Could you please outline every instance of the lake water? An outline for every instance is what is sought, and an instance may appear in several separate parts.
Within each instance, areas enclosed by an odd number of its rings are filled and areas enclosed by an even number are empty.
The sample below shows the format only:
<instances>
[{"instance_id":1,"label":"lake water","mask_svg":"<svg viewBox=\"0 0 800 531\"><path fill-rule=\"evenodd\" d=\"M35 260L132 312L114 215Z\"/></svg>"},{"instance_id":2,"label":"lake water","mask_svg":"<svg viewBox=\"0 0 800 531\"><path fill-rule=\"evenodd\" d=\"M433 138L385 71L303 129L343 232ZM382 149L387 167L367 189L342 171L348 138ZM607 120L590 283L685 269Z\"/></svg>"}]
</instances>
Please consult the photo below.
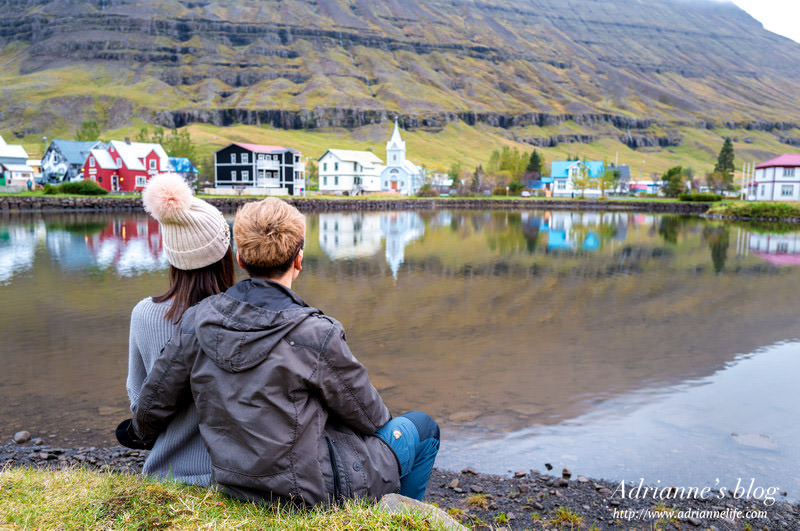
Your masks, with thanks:
<instances>
[{"instance_id":1,"label":"lake water","mask_svg":"<svg viewBox=\"0 0 800 531\"><path fill-rule=\"evenodd\" d=\"M550 465L587 476L685 486L735 486L738 477L800 497L800 388L795 381L800 371L798 288L800 284L800 233L779 233L693 218L616 213L443 211L435 212L325 213L309 215L303 272L295 287L300 296L344 323L352 351L361 359L393 413L421 408L441 422L443 441L437 467L458 469L464 466L500 474ZM113 427L128 414L124 387L130 310L140 298L165 291L168 272L157 224L143 215L67 215L0 217L0 368L0 436L5 440L22 428L60 445L113 444Z\"/></svg>"}]
</instances>

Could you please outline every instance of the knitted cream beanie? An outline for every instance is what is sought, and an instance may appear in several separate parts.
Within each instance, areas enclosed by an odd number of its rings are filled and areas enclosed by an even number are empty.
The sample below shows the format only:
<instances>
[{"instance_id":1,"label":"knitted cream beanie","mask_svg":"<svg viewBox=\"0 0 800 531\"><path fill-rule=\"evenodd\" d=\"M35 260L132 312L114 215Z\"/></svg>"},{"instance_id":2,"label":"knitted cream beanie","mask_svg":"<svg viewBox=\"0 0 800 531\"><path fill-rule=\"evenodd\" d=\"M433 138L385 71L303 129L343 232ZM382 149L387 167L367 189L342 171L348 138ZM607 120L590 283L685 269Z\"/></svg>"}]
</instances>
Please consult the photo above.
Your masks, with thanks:
<instances>
[{"instance_id":1,"label":"knitted cream beanie","mask_svg":"<svg viewBox=\"0 0 800 531\"><path fill-rule=\"evenodd\" d=\"M145 210L153 216L160 224L162 239L166 257L175 268L183 270L199 269L217 262L224 256L230 244L230 231L227 223L220 211L206 202L193 196L190 188L183 178L175 174L161 174L151 178L144 189L142 196Z\"/></svg>"}]
</instances>

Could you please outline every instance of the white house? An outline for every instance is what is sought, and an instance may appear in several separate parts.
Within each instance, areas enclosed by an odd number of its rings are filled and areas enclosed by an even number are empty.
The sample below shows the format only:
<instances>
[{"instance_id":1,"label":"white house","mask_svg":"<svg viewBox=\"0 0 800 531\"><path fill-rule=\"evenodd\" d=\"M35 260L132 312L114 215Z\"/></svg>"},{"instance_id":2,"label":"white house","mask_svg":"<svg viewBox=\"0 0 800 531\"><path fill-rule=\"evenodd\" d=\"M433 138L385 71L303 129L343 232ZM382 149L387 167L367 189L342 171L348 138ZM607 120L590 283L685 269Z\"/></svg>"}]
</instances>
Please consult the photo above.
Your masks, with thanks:
<instances>
[{"instance_id":1,"label":"white house","mask_svg":"<svg viewBox=\"0 0 800 531\"><path fill-rule=\"evenodd\" d=\"M382 190L389 191L396 191L408 195L415 195L424 183L424 175L422 170L406 158L406 146L400 135L397 121L395 119L394 131L386 146L387 156L386 166L380 177Z\"/></svg>"},{"instance_id":2,"label":"white house","mask_svg":"<svg viewBox=\"0 0 800 531\"><path fill-rule=\"evenodd\" d=\"M381 190L380 176L384 168L383 163L374 153L367 151L361 151L334 149L329 149L318 159L319 177L319 192L356 195L366 192L377 192Z\"/></svg>"},{"instance_id":3,"label":"white house","mask_svg":"<svg viewBox=\"0 0 800 531\"><path fill-rule=\"evenodd\" d=\"M32 180L36 171L28 165L28 155L24 148L20 145L8 145L1 136L0 139L0 185L13 186L24 186L29 179Z\"/></svg>"},{"instance_id":4,"label":"white house","mask_svg":"<svg viewBox=\"0 0 800 531\"><path fill-rule=\"evenodd\" d=\"M602 176L605 171L605 164L601 161L588 161L573 160L569 161L553 161L551 164L551 178L553 182L553 195L556 197L576 197L581 195L588 196L600 196L601 192L598 188L592 187L585 190L579 190L574 187L574 180L580 176L582 172L586 172L589 178L594 179Z\"/></svg>"},{"instance_id":5,"label":"white house","mask_svg":"<svg viewBox=\"0 0 800 531\"><path fill-rule=\"evenodd\" d=\"M800 154L785 154L756 166L754 180L748 184L747 196L748 200L769 201L800 201Z\"/></svg>"}]
</instances>

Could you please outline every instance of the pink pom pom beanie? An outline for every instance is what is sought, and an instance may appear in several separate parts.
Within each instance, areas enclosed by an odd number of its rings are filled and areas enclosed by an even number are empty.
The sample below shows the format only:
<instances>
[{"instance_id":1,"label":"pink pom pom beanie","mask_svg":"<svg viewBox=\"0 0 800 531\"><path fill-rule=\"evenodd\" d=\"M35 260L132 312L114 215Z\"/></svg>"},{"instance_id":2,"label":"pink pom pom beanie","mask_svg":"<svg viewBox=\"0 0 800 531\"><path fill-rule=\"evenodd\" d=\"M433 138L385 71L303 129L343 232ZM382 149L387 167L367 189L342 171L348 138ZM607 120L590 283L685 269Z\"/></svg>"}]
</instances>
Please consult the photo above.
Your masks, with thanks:
<instances>
[{"instance_id":1,"label":"pink pom pom beanie","mask_svg":"<svg viewBox=\"0 0 800 531\"><path fill-rule=\"evenodd\" d=\"M143 192L142 197L145 210L159 222L165 254L171 265L178 269L185 270L199 269L217 262L224 256L230 245L230 229L221 212L208 203L193 196L192 191L181 176L174 174L161 174L150 179Z\"/></svg>"}]
</instances>

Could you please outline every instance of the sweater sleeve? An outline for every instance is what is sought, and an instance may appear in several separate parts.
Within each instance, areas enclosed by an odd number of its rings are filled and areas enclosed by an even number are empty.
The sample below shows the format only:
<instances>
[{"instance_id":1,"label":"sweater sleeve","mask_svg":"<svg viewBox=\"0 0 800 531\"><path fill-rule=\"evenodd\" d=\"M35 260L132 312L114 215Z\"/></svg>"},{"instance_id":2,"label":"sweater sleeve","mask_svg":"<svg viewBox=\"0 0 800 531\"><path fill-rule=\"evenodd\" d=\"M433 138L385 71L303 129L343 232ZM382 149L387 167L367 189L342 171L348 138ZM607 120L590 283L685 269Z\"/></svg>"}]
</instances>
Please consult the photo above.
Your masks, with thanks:
<instances>
[{"instance_id":1,"label":"sweater sleeve","mask_svg":"<svg viewBox=\"0 0 800 531\"><path fill-rule=\"evenodd\" d=\"M392 418L379 394L370 381L366 369L351 352L344 338L344 332L340 325L333 325L328 340L320 355L320 363L318 369L318 384L325 403L339 418L361 435L371 435Z\"/></svg>"},{"instance_id":2,"label":"sweater sleeve","mask_svg":"<svg viewBox=\"0 0 800 531\"><path fill-rule=\"evenodd\" d=\"M147 375L147 369L144 363L143 356L138 340L139 332L143 326L141 315L141 303L132 310L129 339L128 366L128 370L126 382L126 388L132 412L138 400L141 388Z\"/></svg>"},{"instance_id":3,"label":"sweater sleeve","mask_svg":"<svg viewBox=\"0 0 800 531\"><path fill-rule=\"evenodd\" d=\"M193 325L193 313L191 308L184 315L181 324L164 347L162 352L155 362L142 386L138 401L132 410L134 432L142 441L151 442L167 427L174 416L191 400L190 387L190 376L193 359L199 348Z\"/></svg>"}]
</instances>

